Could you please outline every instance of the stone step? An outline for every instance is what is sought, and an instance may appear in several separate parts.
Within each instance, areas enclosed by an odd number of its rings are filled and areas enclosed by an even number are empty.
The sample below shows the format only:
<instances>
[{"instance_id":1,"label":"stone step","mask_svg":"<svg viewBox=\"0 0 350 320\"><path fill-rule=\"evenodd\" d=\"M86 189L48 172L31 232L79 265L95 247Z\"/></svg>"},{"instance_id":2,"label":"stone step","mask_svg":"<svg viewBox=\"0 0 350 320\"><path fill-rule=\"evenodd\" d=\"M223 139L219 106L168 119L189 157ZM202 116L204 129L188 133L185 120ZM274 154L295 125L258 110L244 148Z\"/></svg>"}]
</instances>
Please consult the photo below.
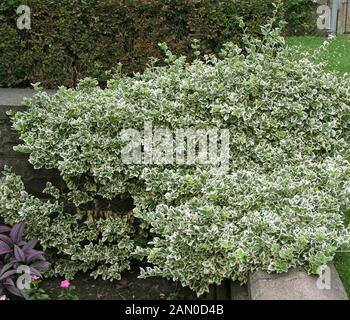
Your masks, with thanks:
<instances>
[{"instance_id":1,"label":"stone step","mask_svg":"<svg viewBox=\"0 0 350 320\"><path fill-rule=\"evenodd\" d=\"M24 98L32 98L36 92L30 88L0 88L0 119L6 119L6 111L10 110L17 111L21 111L26 110L22 103ZM51 94L55 92L55 90L46 90L47 93Z\"/></svg>"},{"instance_id":2,"label":"stone step","mask_svg":"<svg viewBox=\"0 0 350 320\"><path fill-rule=\"evenodd\" d=\"M336 270L333 264L331 262L321 278L309 275L301 268L290 269L289 272L280 274L273 273L269 274L263 271L257 271L251 274L248 285L250 298L253 300L348 300L347 294Z\"/></svg>"}]
</instances>

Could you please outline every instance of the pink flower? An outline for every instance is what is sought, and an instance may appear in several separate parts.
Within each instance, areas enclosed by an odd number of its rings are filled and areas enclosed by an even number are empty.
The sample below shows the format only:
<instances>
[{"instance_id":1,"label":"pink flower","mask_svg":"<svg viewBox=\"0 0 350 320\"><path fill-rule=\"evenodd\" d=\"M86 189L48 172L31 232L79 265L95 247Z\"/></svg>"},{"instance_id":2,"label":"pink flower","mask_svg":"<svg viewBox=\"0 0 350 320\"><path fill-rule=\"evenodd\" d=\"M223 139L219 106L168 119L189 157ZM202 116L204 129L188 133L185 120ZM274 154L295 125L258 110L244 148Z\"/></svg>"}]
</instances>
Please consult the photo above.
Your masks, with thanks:
<instances>
[{"instance_id":1,"label":"pink flower","mask_svg":"<svg viewBox=\"0 0 350 320\"><path fill-rule=\"evenodd\" d=\"M41 279L40 277L36 275L32 275L32 279L33 281Z\"/></svg>"},{"instance_id":2,"label":"pink flower","mask_svg":"<svg viewBox=\"0 0 350 320\"><path fill-rule=\"evenodd\" d=\"M6 295L2 295L1 297L0 295L0 301L7 300L7 299Z\"/></svg>"},{"instance_id":3,"label":"pink flower","mask_svg":"<svg viewBox=\"0 0 350 320\"><path fill-rule=\"evenodd\" d=\"M60 287L63 288L69 288L70 284L70 281L66 279L67 280L61 281Z\"/></svg>"}]
</instances>

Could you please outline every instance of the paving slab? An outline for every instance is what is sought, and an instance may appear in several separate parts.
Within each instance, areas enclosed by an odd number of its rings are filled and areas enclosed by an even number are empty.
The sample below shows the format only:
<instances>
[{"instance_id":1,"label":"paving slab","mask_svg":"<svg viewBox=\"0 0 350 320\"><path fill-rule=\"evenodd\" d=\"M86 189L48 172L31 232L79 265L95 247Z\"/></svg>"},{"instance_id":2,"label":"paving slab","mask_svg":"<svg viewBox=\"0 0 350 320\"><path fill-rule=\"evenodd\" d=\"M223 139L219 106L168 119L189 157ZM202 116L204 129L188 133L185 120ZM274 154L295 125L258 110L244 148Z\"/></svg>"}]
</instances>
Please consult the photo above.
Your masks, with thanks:
<instances>
[{"instance_id":1,"label":"paving slab","mask_svg":"<svg viewBox=\"0 0 350 320\"><path fill-rule=\"evenodd\" d=\"M32 88L0 88L0 106L23 106L22 102L24 98L31 98L34 96L35 92ZM53 94L57 91L55 90L44 90L49 94Z\"/></svg>"},{"instance_id":2,"label":"paving slab","mask_svg":"<svg viewBox=\"0 0 350 320\"><path fill-rule=\"evenodd\" d=\"M17 111L24 111L25 107L23 105L23 98L33 98L35 91L31 88L0 88L0 119L6 119L6 111L10 110ZM44 90L49 94L54 94L56 90Z\"/></svg>"},{"instance_id":3,"label":"paving slab","mask_svg":"<svg viewBox=\"0 0 350 320\"><path fill-rule=\"evenodd\" d=\"M280 274L273 273L269 274L263 271L257 271L251 274L248 285L250 298L253 300L348 300L347 294L336 270L333 264L329 264L328 268L321 279L318 277L309 275L301 268L291 269L289 272Z\"/></svg>"},{"instance_id":4,"label":"paving slab","mask_svg":"<svg viewBox=\"0 0 350 320\"><path fill-rule=\"evenodd\" d=\"M21 106L24 97L28 98L32 98L35 93L36 92L32 89L28 88L0 88L0 106Z\"/></svg>"}]
</instances>

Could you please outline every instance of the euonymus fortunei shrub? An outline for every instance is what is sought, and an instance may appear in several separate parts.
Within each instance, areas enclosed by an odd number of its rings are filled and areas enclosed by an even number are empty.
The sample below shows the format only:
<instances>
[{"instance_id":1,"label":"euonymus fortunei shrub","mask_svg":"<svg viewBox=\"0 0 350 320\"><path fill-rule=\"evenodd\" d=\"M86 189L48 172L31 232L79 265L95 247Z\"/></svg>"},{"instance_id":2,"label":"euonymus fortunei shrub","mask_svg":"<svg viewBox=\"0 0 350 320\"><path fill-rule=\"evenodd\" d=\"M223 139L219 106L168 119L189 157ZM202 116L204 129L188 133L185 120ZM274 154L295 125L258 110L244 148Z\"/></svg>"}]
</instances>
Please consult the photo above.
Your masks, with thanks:
<instances>
[{"instance_id":1,"label":"euonymus fortunei shrub","mask_svg":"<svg viewBox=\"0 0 350 320\"><path fill-rule=\"evenodd\" d=\"M43 245L54 249L70 260L65 267L70 266L70 271L96 269L94 274L112 278L128 265L129 256L146 257L153 266L141 271L141 277L156 275L179 281L201 294L208 290L209 285L228 278L246 281L248 273L257 269L282 272L299 265L314 273L333 257L337 248L348 243L349 233L343 222L343 213L349 203L350 173L349 153L350 83L348 76L340 78L326 72L307 55L296 61L272 21L262 28L263 41L244 35L244 49L229 43L224 46L220 56L206 56L202 59L194 43L196 60L190 64L185 57L176 57L165 47L167 67L155 67L152 62L144 73L129 77L117 72L109 82L106 89L100 89L94 79L83 79L76 90L61 87L53 97L39 92L34 102L28 102L28 112L12 114L14 126L24 143L15 149L30 154L30 162L37 168L58 168L69 189L67 197L78 209L76 214L66 212L58 201L44 203L27 194L18 177L7 171L0 190L0 213L9 223L25 219L31 236L37 236ZM121 150L126 145L120 133L124 129L143 130L145 122L152 122L154 127L207 129L212 127L229 130L230 140L230 160L228 172L221 174L210 165L150 164L145 163L127 164L121 160ZM111 200L127 193L133 198L135 207L132 215L113 214L109 218L89 219L82 208L91 205L99 198ZM135 244L136 234L145 236L144 229L149 228L150 239L147 245ZM50 185L47 191L59 198L55 189Z\"/></svg>"},{"instance_id":2,"label":"euonymus fortunei shrub","mask_svg":"<svg viewBox=\"0 0 350 320\"><path fill-rule=\"evenodd\" d=\"M134 231L126 215L105 217L89 215L84 211L78 211L74 214L65 211L63 204L58 201L43 201L27 193L21 178L6 169L0 183L0 214L10 225L22 220L26 220L26 236L40 238L40 243L45 251L45 256L52 264L48 275L60 274L70 276L79 271L85 271L92 270L92 276L96 277L100 275L105 279L120 279L120 272L129 268L129 259L134 247ZM53 193L54 188L50 186L47 191Z\"/></svg>"}]
</instances>

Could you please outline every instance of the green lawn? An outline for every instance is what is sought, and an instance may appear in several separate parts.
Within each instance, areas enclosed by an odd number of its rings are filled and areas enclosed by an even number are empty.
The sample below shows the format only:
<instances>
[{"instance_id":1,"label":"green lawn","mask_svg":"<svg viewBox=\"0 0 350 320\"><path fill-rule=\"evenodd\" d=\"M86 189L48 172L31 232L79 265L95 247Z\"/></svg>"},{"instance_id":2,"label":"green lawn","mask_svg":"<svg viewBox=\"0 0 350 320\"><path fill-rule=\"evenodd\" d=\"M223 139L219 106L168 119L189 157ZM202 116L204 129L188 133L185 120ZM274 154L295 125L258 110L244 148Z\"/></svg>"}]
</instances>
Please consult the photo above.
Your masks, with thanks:
<instances>
[{"instance_id":1,"label":"green lawn","mask_svg":"<svg viewBox=\"0 0 350 320\"><path fill-rule=\"evenodd\" d=\"M350 77L350 36L337 36L331 43L327 49L323 52L321 54L318 60L326 63L325 68L330 71L335 71L341 74L348 73ZM348 252L341 252L336 255L335 260L335 265L349 297L350 297L350 251ZM312 52L321 46L327 38L319 37L306 36L304 37L291 37L287 38L287 44L291 46L300 46L301 50ZM350 209L345 215L345 223L347 226L350 222Z\"/></svg>"},{"instance_id":2,"label":"green lawn","mask_svg":"<svg viewBox=\"0 0 350 320\"><path fill-rule=\"evenodd\" d=\"M348 248L349 252L341 252L336 255L335 260L335 265L341 279L347 292L349 297L350 297L350 251ZM348 210L345 214L345 224L349 226L350 220L350 210Z\"/></svg>"},{"instance_id":3,"label":"green lawn","mask_svg":"<svg viewBox=\"0 0 350 320\"><path fill-rule=\"evenodd\" d=\"M350 75L350 36L338 36L334 39L333 39L329 47L325 51L321 53L319 61L325 62L327 70L339 72L340 74L349 73ZM326 38L322 37L304 36L306 37L291 37L287 38L287 44L294 46L300 46L302 50L312 52L323 44Z\"/></svg>"},{"instance_id":4,"label":"green lawn","mask_svg":"<svg viewBox=\"0 0 350 320\"><path fill-rule=\"evenodd\" d=\"M349 297L350 297L350 252L348 253L343 252L345 253L338 253L335 259L335 265L341 279Z\"/></svg>"}]
</instances>

